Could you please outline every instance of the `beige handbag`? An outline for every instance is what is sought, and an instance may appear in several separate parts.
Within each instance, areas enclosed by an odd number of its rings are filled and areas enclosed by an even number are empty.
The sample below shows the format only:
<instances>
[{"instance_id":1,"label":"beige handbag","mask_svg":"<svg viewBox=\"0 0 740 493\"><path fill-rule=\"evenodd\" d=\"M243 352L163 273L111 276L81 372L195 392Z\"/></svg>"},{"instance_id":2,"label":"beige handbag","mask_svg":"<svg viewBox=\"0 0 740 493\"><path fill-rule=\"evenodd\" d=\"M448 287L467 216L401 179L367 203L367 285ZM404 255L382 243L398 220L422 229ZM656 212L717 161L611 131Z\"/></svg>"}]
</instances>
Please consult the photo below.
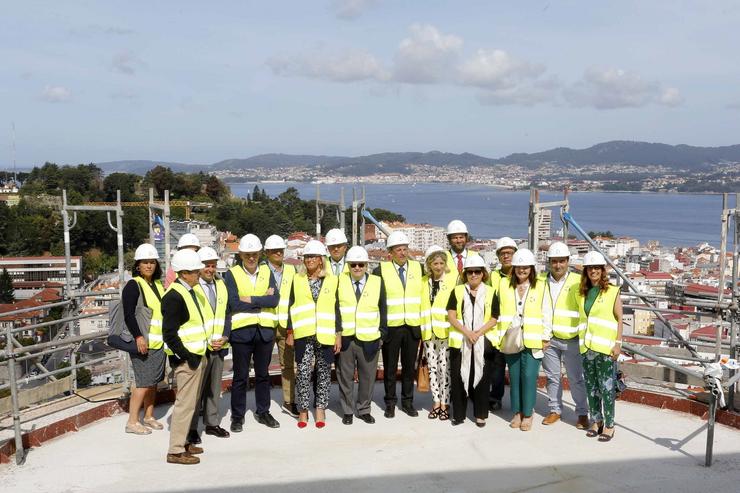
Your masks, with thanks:
<instances>
[{"instance_id":1,"label":"beige handbag","mask_svg":"<svg viewBox=\"0 0 740 493\"><path fill-rule=\"evenodd\" d=\"M500 352L504 354L515 354L521 352L524 348L521 318L518 314L514 319L504 335L500 348Z\"/></svg>"}]
</instances>

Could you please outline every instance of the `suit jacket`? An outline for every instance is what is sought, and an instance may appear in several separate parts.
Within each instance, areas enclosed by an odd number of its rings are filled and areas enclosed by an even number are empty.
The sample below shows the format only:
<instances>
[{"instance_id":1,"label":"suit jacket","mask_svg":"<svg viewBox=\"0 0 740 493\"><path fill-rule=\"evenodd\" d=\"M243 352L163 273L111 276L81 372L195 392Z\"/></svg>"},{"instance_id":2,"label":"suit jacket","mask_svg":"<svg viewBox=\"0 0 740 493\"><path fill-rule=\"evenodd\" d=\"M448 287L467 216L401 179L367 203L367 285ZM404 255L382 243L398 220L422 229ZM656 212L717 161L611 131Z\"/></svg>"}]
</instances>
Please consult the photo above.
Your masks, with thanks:
<instances>
[{"instance_id":1,"label":"suit jacket","mask_svg":"<svg viewBox=\"0 0 740 493\"><path fill-rule=\"evenodd\" d=\"M279 300L279 289L271 271L270 274L269 287L274 289L274 295L256 296L251 296L251 303L247 303L240 300L236 283L232 273L228 270L223 277L227 288L229 303L230 314L237 312L244 312L259 313L262 308L273 308L277 307ZM252 343L257 336L264 342L270 342L274 340L276 329L263 327L257 324L255 324L235 330L232 330L228 340L232 343Z\"/></svg>"}]
</instances>

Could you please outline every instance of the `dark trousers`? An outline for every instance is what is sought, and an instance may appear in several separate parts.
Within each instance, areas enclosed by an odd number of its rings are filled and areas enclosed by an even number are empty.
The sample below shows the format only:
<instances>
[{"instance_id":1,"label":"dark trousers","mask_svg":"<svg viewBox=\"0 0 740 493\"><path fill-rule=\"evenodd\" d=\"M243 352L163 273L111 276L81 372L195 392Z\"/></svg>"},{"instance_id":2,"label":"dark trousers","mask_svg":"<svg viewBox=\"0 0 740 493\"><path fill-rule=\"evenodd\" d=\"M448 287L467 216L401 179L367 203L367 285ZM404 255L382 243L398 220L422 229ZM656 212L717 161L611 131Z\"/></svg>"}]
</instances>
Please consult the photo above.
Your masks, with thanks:
<instances>
[{"instance_id":1,"label":"dark trousers","mask_svg":"<svg viewBox=\"0 0 740 493\"><path fill-rule=\"evenodd\" d=\"M344 414L352 414L355 409L358 416L370 413L373 390L376 377L379 352L377 350L370 355L366 354L362 346L351 336L351 342L341 351L335 364L340 393L340 402ZM356 401L353 403L354 375L357 369L358 379L358 384Z\"/></svg>"},{"instance_id":2,"label":"dark trousers","mask_svg":"<svg viewBox=\"0 0 740 493\"><path fill-rule=\"evenodd\" d=\"M248 343L232 342L233 354L233 380L231 392L231 420L243 420L246 412L246 394L248 386L250 363L254 358L256 414L263 414L269 412L270 402L270 389L269 366L274 345L274 339L265 343L259 335L255 335L254 339Z\"/></svg>"},{"instance_id":3,"label":"dark trousers","mask_svg":"<svg viewBox=\"0 0 740 493\"><path fill-rule=\"evenodd\" d=\"M382 350L384 377L385 401L386 405L395 405L397 401L396 392L396 375L400 356L402 370L401 376L402 382L402 405L407 406L413 405L414 389L415 365L418 349L419 339L414 332L419 332L419 328L404 325L397 327L389 327L387 336L383 343Z\"/></svg>"},{"instance_id":4,"label":"dark trousers","mask_svg":"<svg viewBox=\"0 0 740 493\"><path fill-rule=\"evenodd\" d=\"M467 401L470 397L473 401L473 406L475 418L486 419L488 415L489 373L489 361L492 357L493 346L487 338L484 342L484 366L482 370L482 376L477 386L473 387L474 377L474 360L471 356L471 366L469 376L468 388L472 389L470 396L466 393L462 378L460 374L462 359L462 350L455 348L450 348L451 399L453 419L460 421L465 419L467 411Z\"/></svg>"},{"instance_id":5,"label":"dark trousers","mask_svg":"<svg viewBox=\"0 0 740 493\"><path fill-rule=\"evenodd\" d=\"M488 369L488 377L490 384L490 388L489 401L500 401L503 399L505 383L505 376L506 364L505 355L495 348L491 347L491 351L486 351L486 365Z\"/></svg>"},{"instance_id":6,"label":"dark trousers","mask_svg":"<svg viewBox=\"0 0 740 493\"><path fill-rule=\"evenodd\" d=\"M220 424L219 406L221 391L221 386L224 360L224 356L217 352L208 352L207 353L207 362L199 391L199 395L189 430L197 430L200 415L202 414L204 426L216 426Z\"/></svg>"}]
</instances>

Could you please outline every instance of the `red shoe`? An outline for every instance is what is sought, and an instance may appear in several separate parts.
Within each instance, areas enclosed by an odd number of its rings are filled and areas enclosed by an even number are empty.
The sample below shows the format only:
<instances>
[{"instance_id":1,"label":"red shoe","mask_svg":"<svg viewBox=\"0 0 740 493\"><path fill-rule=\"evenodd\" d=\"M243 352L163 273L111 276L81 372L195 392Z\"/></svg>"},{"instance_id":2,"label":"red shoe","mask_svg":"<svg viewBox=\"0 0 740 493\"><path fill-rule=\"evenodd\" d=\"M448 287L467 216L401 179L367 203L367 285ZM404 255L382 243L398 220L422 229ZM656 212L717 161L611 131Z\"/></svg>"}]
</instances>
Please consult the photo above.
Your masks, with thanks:
<instances>
[{"instance_id":1,"label":"red shoe","mask_svg":"<svg viewBox=\"0 0 740 493\"><path fill-rule=\"evenodd\" d=\"M317 421L316 420L315 425L317 428L321 428L325 427L325 422L323 421Z\"/></svg>"},{"instance_id":2,"label":"red shoe","mask_svg":"<svg viewBox=\"0 0 740 493\"><path fill-rule=\"evenodd\" d=\"M298 427L302 429L306 427L307 427L308 423L305 421L298 421L297 424ZM318 422L317 425L318 427Z\"/></svg>"}]
</instances>

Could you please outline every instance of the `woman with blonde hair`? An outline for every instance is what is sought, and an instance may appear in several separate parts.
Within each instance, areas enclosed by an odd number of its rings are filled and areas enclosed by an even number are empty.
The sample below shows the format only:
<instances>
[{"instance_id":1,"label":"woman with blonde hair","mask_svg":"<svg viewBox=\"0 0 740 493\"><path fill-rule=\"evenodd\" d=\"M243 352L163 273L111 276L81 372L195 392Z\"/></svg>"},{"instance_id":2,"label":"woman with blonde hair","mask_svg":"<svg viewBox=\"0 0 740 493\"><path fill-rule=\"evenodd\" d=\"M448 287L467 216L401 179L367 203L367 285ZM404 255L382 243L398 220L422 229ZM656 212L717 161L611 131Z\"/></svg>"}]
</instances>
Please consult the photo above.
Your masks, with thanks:
<instances>
[{"instance_id":1,"label":"woman with blonde hair","mask_svg":"<svg viewBox=\"0 0 740 493\"><path fill-rule=\"evenodd\" d=\"M429 419L449 420L448 408L450 400L450 377L448 344L449 324L446 307L451 293L455 286L457 275L450 275L450 270L447 264L446 252L440 247L435 245L428 249L425 256L425 269L427 273L422 279L421 312L421 331L425 354L429 365L430 387L434 404L428 415Z\"/></svg>"},{"instance_id":2,"label":"woman with blonde hair","mask_svg":"<svg viewBox=\"0 0 740 493\"><path fill-rule=\"evenodd\" d=\"M581 279L578 300L581 324L579 334L580 351L583 359L583 365L589 409L593 422L587 433L588 437L598 437L599 441L606 442L614 437L614 416L616 392L616 383L614 363L621 352L622 334L622 306L619 294L619 287L609 283L606 266L606 260L600 252L591 251L584 256L584 274Z\"/></svg>"}]
</instances>

